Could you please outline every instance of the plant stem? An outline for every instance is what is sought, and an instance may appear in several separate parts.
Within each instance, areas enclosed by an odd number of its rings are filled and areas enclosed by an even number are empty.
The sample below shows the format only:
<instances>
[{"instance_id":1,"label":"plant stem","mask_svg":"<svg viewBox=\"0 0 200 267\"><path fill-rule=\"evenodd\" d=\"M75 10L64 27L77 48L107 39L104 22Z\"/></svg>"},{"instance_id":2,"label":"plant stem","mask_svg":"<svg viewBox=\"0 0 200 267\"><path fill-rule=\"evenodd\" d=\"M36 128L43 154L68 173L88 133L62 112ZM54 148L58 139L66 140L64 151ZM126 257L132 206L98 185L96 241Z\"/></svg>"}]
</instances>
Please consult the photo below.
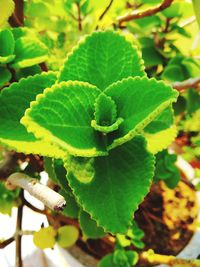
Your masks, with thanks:
<instances>
[{"instance_id":1,"label":"plant stem","mask_svg":"<svg viewBox=\"0 0 200 267\"><path fill-rule=\"evenodd\" d=\"M19 204L21 205L18 207L17 215L16 230L15 240L16 242L16 267L23 267L22 257L21 252L22 251L21 242L22 237L19 233L22 229L22 225L23 209L23 204ZM20 194L21 196L22 198L23 196L23 189Z\"/></svg>"},{"instance_id":2,"label":"plant stem","mask_svg":"<svg viewBox=\"0 0 200 267\"><path fill-rule=\"evenodd\" d=\"M2 242L0 242L0 249L3 249L4 248L13 242L15 239L14 237L11 237L7 239Z\"/></svg>"},{"instance_id":3,"label":"plant stem","mask_svg":"<svg viewBox=\"0 0 200 267\"><path fill-rule=\"evenodd\" d=\"M82 25L81 10L80 3L76 3L77 7L78 15L77 22L78 20L78 29L81 33L82 29Z\"/></svg>"},{"instance_id":4,"label":"plant stem","mask_svg":"<svg viewBox=\"0 0 200 267\"><path fill-rule=\"evenodd\" d=\"M40 184L37 179L32 178L25 174L21 173L15 173L11 175L10 175L7 180L7 188L12 190L18 187L22 188L28 191L31 195L35 197L42 202L48 207L53 210L58 212L62 210L66 204L64 197L59 194L47 186Z\"/></svg>"},{"instance_id":5,"label":"plant stem","mask_svg":"<svg viewBox=\"0 0 200 267\"><path fill-rule=\"evenodd\" d=\"M114 1L115 0L111 0L110 2L101 15L99 16L98 23L102 20L111 7ZM98 24L96 27L96 30L98 30L99 26Z\"/></svg>"},{"instance_id":6,"label":"plant stem","mask_svg":"<svg viewBox=\"0 0 200 267\"><path fill-rule=\"evenodd\" d=\"M200 83L200 75L199 77L193 78L188 79L182 82L176 82L172 84L172 87L175 89L179 91L183 91L190 88L198 88Z\"/></svg>"},{"instance_id":7,"label":"plant stem","mask_svg":"<svg viewBox=\"0 0 200 267\"><path fill-rule=\"evenodd\" d=\"M126 14L125 15L118 18L117 19L120 28L121 28L123 23L126 22L133 20L138 19L149 16L151 16L167 8L172 4L173 0L164 0L161 4L151 9L146 10L144 11L134 12Z\"/></svg>"},{"instance_id":8,"label":"plant stem","mask_svg":"<svg viewBox=\"0 0 200 267\"><path fill-rule=\"evenodd\" d=\"M14 0L15 5L15 9L13 14L12 15L9 20L10 25L13 27L18 27L23 26L24 19L23 4L23 0Z\"/></svg>"}]
</instances>

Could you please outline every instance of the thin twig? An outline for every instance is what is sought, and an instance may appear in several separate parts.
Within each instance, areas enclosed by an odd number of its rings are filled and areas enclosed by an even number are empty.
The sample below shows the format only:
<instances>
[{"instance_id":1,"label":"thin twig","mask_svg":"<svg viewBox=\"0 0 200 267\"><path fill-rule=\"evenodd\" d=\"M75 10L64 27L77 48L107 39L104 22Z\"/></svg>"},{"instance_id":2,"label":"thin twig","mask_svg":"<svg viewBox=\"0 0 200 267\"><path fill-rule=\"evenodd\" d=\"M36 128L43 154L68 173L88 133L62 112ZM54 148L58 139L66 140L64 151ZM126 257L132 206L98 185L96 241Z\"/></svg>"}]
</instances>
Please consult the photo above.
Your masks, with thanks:
<instances>
[{"instance_id":1,"label":"thin twig","mask_svg":"<svg viewBox=\"0 0 200 267\"><path fill-rule=\"evenodd\" d=\"M15 239L14 237L11 237L7 239L2 242L0 242L0 249L3 249L4 248L13 242Z\"/></svg>"},{"instance_id":2,"label":"thin twig","mask_svg":"<svg viewBox=\"0 0 200 267\"><path fill-rule=\"evenodd\" d=\"M45 209L43 210L37 208L30 203L24 198L22 200L24 205L31 209L32 210L38 213L45 215L49 214L48 210Z\"/></svg>"},{"instance_id":3,"label":"thin twig","mask_svg":"<svg viewBox=\"0 0 200 267\"><path fill-rule=\"evenodd\" d=\"M104 17L111 7L114 1L115 0L111 0L107 7L105 9L99 17L97 27L96 25L96 29L97 31L99 27L98 23L99 25L99 23Z\"/></svg>"},{"instance_id":4,"label":"thin twig","mask_svg":"<svg viewBox=\"0 0 200 267\"><path fill-rule=\"evenodd\" d=\"M122 27L122 24L125 22L131 21L132 20L139 19L144 17L151 16L167 8L172 4L173 0L165 0L158 6L154 7L154 8L143 11L136 12L134 11L131 13L125 14L125 15L118 18L117 19L119 27Z\"/></svg>"},{"instance_id":5,"label":"thin twig","mask_svg":"<svg viewBox=\"0 0 200 267\"><path fill-rule=\"evenodd\" d=\"M77 2L76 5L77 5L78 17L77 19L78 23L78 30L81 31L82 31L82 25L81 10L80 3Z\"/></svg>"},{"instance_id":6,"label":"thin twig","mask_svg":"<svg viewBox=\"0 0 200 267\"><path fill-rule=\"evenodd\" d=\"M177 90L182 92L183 91L190 88L198 88L200 84L200 75L199 77L193 78L188 79L182 82L176 82L172 84L172 87Z\"/></svg>"},{"instance_id":7,"label":"thin twig","mask_svg":"<svg viewBox=\"0 0 200 267\"><path fill-rule=\"evenodd\" d=\"M18 234L22 229L22 225L23 209L23 204L22 204L18 207L17 214L16 231L15 239L16 243L16 267L23 267L22 256L22 251L21 242L22 236ZM22 190L20 195L23 196L23 190Z\"/></svg>"}]
</instances>

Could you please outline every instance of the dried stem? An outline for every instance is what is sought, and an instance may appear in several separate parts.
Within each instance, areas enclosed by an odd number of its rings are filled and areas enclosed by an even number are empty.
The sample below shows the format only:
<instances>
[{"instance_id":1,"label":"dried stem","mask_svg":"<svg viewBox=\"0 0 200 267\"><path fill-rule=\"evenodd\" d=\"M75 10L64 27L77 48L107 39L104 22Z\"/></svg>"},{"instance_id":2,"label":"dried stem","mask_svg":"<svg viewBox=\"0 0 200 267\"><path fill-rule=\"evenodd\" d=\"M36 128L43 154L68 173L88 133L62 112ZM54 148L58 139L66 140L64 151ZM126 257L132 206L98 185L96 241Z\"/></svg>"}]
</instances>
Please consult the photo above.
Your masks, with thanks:
<instances>
[{"instance_id":1,"label":"dried stem","mask_svg":"<svg viewBox=\"0 0 200 267\"><path fill-rule=\"evenodd\" d=\"M111 7L114 1L115 0L111 0L107 7L105 9L99 17L98 22L99 23L104 17ZM96 30L98 30L99 26L98 24L96 27Z\"/></svg>"},{"instance_id":2,"label":"dried stem","mask_svg":"<svg viewBox=\"0 0 200 267\"><path fill-rule=\"evenodd\" d=\"M61 211L64 207L66 204L64 197L59 194L47 186L43 185L36 179L30 177L25 174L21 173L15 173L11 175L10 175L7 180L7 187L12 190L18 187L22 188L26 190L32 195L42 202L49 208L55 211Z\"/></svg>"},{"instance_id":3,"label":"dried stem","mask_svg":"<svg viewBox=\"0 0 200 267\"><path fill-rule=\"evenodd\" d=\"M143 11L136 12L134 11L131 13L125 14L125 15L118 18L117 19L119 27L122 27L122 24L125 22L131 21L132 20L139 19L144 17L151 16L167 8L172 4L173 0L165 0L158 6L154 7L154 8Z\"/></svg>"},{"instance_id":4,"label":"dried stem","mask_svg":"<svg viewBox=\"0 0 200 267\"><path fill-rule=\"evenodd\" d=\"M182 92L183 91L190 88L198 88L200 83L200 75L199 77L193 78L188 79L182 82L176 82L172 84L172 87L177 90Z\"/></svg>"},{"instance_id":5,"label":"dried stem","mask_svg":"<svg viewBox=\"0 0 200 267\"><path fill-rule=\"evenodd\" d=\"M23 267L22 256L22 252L21 254L22 250L21 243L22 236L19 234L18 234L22 229L22 225L23 209L23 204L21 204L18 208L17 214L16 231L15 239L16 243L16 267ZM20 195L23 196L23 190L22 190Z\"/></svg>"},{"instance_id":6,"label":"dried stem","mask_svg":"<svg viewBox=\"0 0 200 267\"><path fill-rule=\"evenodd\" d=\"M14 237L11 237L7 239L2 242L0 242L0 249L3 249L4 248L13 242L15 239Z\"/></svg>"}]
</instances>

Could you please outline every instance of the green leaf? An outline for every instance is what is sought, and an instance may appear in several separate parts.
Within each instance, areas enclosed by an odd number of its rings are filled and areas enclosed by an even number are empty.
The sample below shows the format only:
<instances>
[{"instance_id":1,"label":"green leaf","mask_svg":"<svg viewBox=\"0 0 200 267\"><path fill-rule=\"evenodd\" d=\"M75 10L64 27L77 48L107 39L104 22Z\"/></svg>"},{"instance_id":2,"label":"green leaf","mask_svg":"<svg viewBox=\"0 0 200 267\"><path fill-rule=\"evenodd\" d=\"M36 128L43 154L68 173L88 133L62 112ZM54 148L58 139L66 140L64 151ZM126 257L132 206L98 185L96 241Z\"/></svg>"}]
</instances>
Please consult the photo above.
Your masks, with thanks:
<instances>
[{"instance_id":1,"label":"green leaf","mask_svg":"<svg viewBox=\"0 0 200 267\"><path fill-rule=\"evenodd\" d=\"M153 47L146 47L142 48L142 56L144 60L145 65L147 68L159 65L159 64L163 64L163 58L161 54L155 49L155 47L151 46Z\"/></svg>"},{"instance_id":2,"label":"green leaf","mask_svg":"<svg viewBox=\"0 0 200 267\"><path fill-rule=\"evenodd\" d=\"M101 32L99 31L92 34L86 37L73 51L68 57L64 64L63 68L61 70L59 81L65 81L72 80L85 81L97 86L99 88L103 90L112 83L122 79L129 76L146 76L142 62L141 57L138 52L137 48L136 48L122 36L117 33L110 31Z\"/></svg>"},{"instance_id":3,"label":"green leaf","mask_svg":"<svg viewBox=\"0 0 200 267\"><path fill-rule=\"evenodd\" d=\"M109 96L114 100L117 107L118 113L118 117L125 119L121 124L116 132L114 137L112 136L109 141L110 145L107 149L111 149L126 142L142 131L147 125L151 122L169 106L175 101L178 95L177 91L171 89L171 87L166 85L160 81L156 81L153 77L152 79L136 77L135 78L129 77L129 78L113 84L105 90L105 94Z\"/></svg>"},{"instance_id":4,"label":"green leaf","mask_svg":"<svg viewBox=\"0 0 200 267\"><path fill-rule=\"evenodd\" d=\"M185 79L185 75L183 71L181 66L173 64L171 64L165 68L163 73L162 75L162 79L164 79L171 82L179 81L183 81Z\"/></svg>"},{"instance_id":5,"label":"green leaf","mask_svg":"<svg viewBox=\"0 0 200 267\"><path fill-rule=\"evenodd\" d=\"M127 251L120 249L118 249L114 251L114 253L106 255L106 256L102 258L100 262L98 263L98 267L130 267L135 266L138 261L138 253L134 251Z\"/></svg>"},{"instance_id":6,"label":"green leaf","mask_svg":"<svg viewBox=\"0 0 200 267\"><path fill-rule=\"evenodd\" d=\"M86 237L88 238L95 239L100 238L106 235L106 234L103 229L103 228L97 225L96 221L92 219L90 215L86 212L82 210L80 211L79 220L81 229Z\"/></svg>"},{"instance_id":7,"label":"green leaf","mask_svg":"<svg viewBox=\"0 0 200 267\"><path fill-rule=\"evenodd\" d=\"M166 109L157 117L149 124L147 126L144 130L145 132L150 133L155 133L166 129L170 127L173 123L173 112L172 107L169 107Z\"/></svg>"},{"instance_id":8,"label":"green leaf","mask_svg":"<svg viewBox=\"0 0 200 267\"><path fill-rule=\"evenodd\" d=\"M12 65L15 68L23 68L32 66L43 62L47 59L47 55L48 51L46 46L36 38L22 37L18 39L17 38L15 45L15 51L16 57Z\"/></svg>"},{"instance_id":9,"label":"green leaf","mask_svg":"<svg viewBox=\"0 0 200 267\"><path fill-rule=\"evenodd\" d=\"M188 73L189 78L190 77L194 77L194 78L199 76L200 70L200 65L198 61L192 58L184 58L182 61L183 66L185 67Z\"/></svg>"},{"instance_id":10,"label":"green leaf","mask_svg":"<svg viewBox=\"0 0 200 267\"><path fill-rule=\"evenodd\" d=\"M98 264L98 267L109 267L107 266L112 267L117 267L115 263L114 265L113 258L113 254L107 254L106 256L102 258Z\"/></svg>"},{"instance_id":11,"label":"green leaf","mask_svg":"<svg viewBox=\"0 0 200 267\"><path fill-rule=\"evenodd\" d=\"M78 239L79 235L79 231L78 230L75 226L71 225L69 225L61 227L58 229L57 242L60 246L64 248L68 248L74 245Z\"/></svg>"},{"instance_id":12,"label":"green leaf","mask_svg":"<svg viewBox=\"0 0 200 267\"><path fill-rule=\"evenodd\" d=\"M59 183L54 169L53 162L52 158L48 157L44 157L44 169L48 174L48 178L54 182L56 184L58 184Z\"/></svg>"},{"instance_id":13,"label":"green leaf","mask_svg":"<svg viewBox=\"0 0 200 267\"><path fill-rule=\"evenodd\" d=\"M66 166L68 173L67 178L75 196L80 204L91 216L98 224L104 228L106 232L117 233L125 233L131 223L133 214L147 193L149 189L153 172L154 157L150 153L146 151L144 139L141 137L135 137L133 140L110 151L109 155L106 157L100 157L94 158L94 167L95 173L91 183L82 183L79 178L74 175L69 166L66 162Z\"/></svg>"},{"instance_id":14,"label":"green leaf","mask_svg":"<svg viewBox=\"0 0 200 267\"><path fill-rule=\"evenodd\" d=\"M102 126L97 124L96 121L97 120L92 120L91 122L91 126L97 131L102 132L104 134L110 133L117 130L122 122L125 121L121 118L117 118L117 119L112 125L108 126Z\"/></svg>"},{"instance_id":15,"label":"green leaf","mask_svg":"<svg viewBox=\"0 0 200 267\"><path fill-rule=\"evenodd\" d=\"M11 31L7 29L5 29L0 31L0 64L4 64L8 63L14 59L15 57L15 55L13 55L14 51L14 47L15 43L14 44L14 39L13 35Z\"/></svg>"},{"instance_id":16,"label":"green leaf","mask_svg":"<svg viewBox=\"0 0 200 267\"><path fill-rule=\"evenodd\" d=\"M176 2L178 3L172 3L171 6L164 10L162 13L168 18L180 17L182 15L181 8L182 3L180 2Z\"/></svg>"},{"instance_id":17,"label":"green leaf","mask_svg":"<svg viewBox=\"0 0 200 267\"><path fill-rule=\"evenodd\" d=\"M96 100L95 105L95 119L97 123L98 124L102 126L109 126L115 122L117 117L117 111L116 106L113 100L108 96L103 93L101 94L100 94Z\"/></svg>"},{"instance_id":18,"label":"green leaf","mask_svg":"<svg viewBox=\"0 0 200 267\"><path fill-rule=\"evenodd\" d=\"M36 102L32 103L31 108L27 110L25 116L22 120L22 123L32 132L38 137L47 141L47 142L54 143L72 155L89 157L101 155L106 155L107 153L97 132L95 132L91 126L91 121L94 116L94 106L95 100L101 91L97 87L81 82L76 82L69 81L54 85L53 87L44 91L44 94L38 97Z\"/></svg>"},{"instance_id":19,"label":"green leaf","mask_svg":"<svg viewBox=\"0 0 200 267\"><path fill-rule=\"evenodd\" d=\"M35 65L30 67L19 69L17 69L16 74L17 81L18 80L22 79L20 78L25 78L29 76L34 76L36 74L40 74L42 72L40 67L39 65Z\"/></svg>"},{"instance_id":20,"label":"green leaf","mask_svg":"<svg viewBox=\"0 0 200 267\"><path fill-rule=\"evenodd\" d=\"M187 106L187 110L189 114L191 114L198 110L200 107L200 93L198 92L194 89L189 89L188 92Z\"/></svg>"},{"instance_id":21,"label":"green leaf","mask_svg":"<svg viewBox=\"0 0 200 267\"><path fill-rule=\"evenodd\" d=\"M147 141L147 147L150 152L154 154L155 154L165 149L173 142L177 135L178 131L176 126L174 125L173 124L170 128L157 132L153 134L148 133L144 132L144 136Z\"/></svg>"},{"instance_id":22,"label":"green leaf","mask_svg":"<svg viewBox=\"0 0 200 267\"><path fill-rule=\"evenodd\" d=\"M50 73L45 73L24 79L22 79L17 83L13 83L10 87L3 89L0 95L0 143L5 146L16 151L21 152L28 154L30 153L43 155L50 156L63 156L64 154L62 151L48 143L36 139L33 135L28 133L24 126L20 124L20 120L23 116L26 109L30 106L30 102L34 100L37 95L38 94L42 93L45 88L51 86L55 83L57 76L54 72L48 72Z\"/></svg>"},{"instance_id":23,"label":"green leaf","mask_svg":"<svg viewBox=\"0 0 200 267\"><path fill-rule=\"evenodd\" d=\"M79 215L80 209L79 205L77 203L73 194L68 191L62 189L59 193L64 197L67 204L65 208L63 209L62 214L63 214L68 217L77 219Z\"/></svg>"},{"instance_id":24,"label":"green leaf","mask_svg":"<svg viewBox=\"0 0 200 267\"><path fill-rule=\"evenodd\" d=\"M9 82L12 76L9 70L4 67L0 67L0 87L2 87Z\"/></svg>"},{"instance_id":25,"label":"green leaf","mask_svg":"<svg viewBox=\"0 0 200 267\"><path fill-rule=\"evenodd\" d=\"M0 3L1 16L0 17L0 27L6 23L8 19L12 14L14 10L15 4L14 6L14 1L10 0L1 0Z\"/></svg>"},{"instance_id":26,"label":"green leaf","mask_svg":"<svg viewBox=\"0 0 200 267\"><path fill-rule=\"evenodd\" d=\"M179 171L175 165L176 159L177 161L177 156L174 154L169 154L167 150L164 150L156 155L156 166L154 180L155 181L163 180L169 188L173 189L174 188L175 188L180 180L180 175Z\"/></svg>"},{"instance_id":27,"label":"green leaf","mask_svg":"<svg viewBox=\"0 0 200 267\"><path fill-rule=\"evenodd\" d=\"M65 168L64 167L63 160L61 159L57 159L53 158L52 161L53 166L55 175L56 175L56 178L58 183L61 187L62 189L66 190L70 189L68 185L67 178L66 180L66 175L67 173Z\"/></svg>"}]
</instances>

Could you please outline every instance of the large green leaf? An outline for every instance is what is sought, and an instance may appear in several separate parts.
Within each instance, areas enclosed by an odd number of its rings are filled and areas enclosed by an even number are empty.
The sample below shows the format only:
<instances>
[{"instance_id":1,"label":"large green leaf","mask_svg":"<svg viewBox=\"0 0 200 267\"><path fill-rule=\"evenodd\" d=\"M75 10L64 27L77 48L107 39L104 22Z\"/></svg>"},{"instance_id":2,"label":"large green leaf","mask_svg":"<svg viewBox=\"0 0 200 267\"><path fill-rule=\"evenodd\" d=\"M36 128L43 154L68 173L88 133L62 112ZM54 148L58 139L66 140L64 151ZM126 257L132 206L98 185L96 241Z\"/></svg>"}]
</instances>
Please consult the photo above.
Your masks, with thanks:
<instances>
[{"instance_id":1,"label":"large green leaf","mask_svg":"<svg viewBox=\"0 0 200 267\"><path fill-rule=\"evenodd\" d=\"M20 68L29 67L39 63L44 62L47 58L48 50L46 46L36 38L22 37L18 39L17 38L15 45L15 51L16 57L14 61L12 66L15 68Z\"/></svg>"},{"instance_id":2,"label":"large green leaf","mask_svg":"<svg viewBox=\"0 0 200 267\"><path fill-rule=\"evenodd\" d=\"M178 95L177 91L173 90L171 87L166 85L161 81L157 81L153 78L149 79L145 77L136 77L134 78L130 77L119 82L113 84L106 89L105 93L112 98L117 106L118 116L124 119L123 123L121 123L119 127L114 136L112 135L109 141L110 143L109 149L111 149L126 142L142 131L147 125L151 122L169 106L175 101Z\"/></svg>"},{"instance_id":3,"label":"large green leaf","mask_svg":"<svg viewBox=\"0 0 200 267\"><path fill-rule=\"evenodd\" d=\"M147 126L144 130L148 133L155 133L166 129L170 127L173 123L173 111L171 106L166 109L149 124Z\"/></svg>"},{"instance_id":4,"label":"large green leaf","mask_svg":"<svg viewBox=\"0 0 200 267\"><path fill-rule=\"evenodd\" d=\"M10 72L7 68L4 67L0 67L0 87L4 86L5 84L9 82L12 76Z\"/></svg>"},{"instance_id":5,"label":"large green leaf","mask_svg":"<svg viewBox=\"0 0 200 267\"><path fill-rule=\"evenodd\" d=\"M35 153L43 155L55 156L57 153L57 156L63 155L63 152L49 144L42 141L36 139L33 134L29 134L24 126L20 124L20 120L23 116L25 111L29 106L31 101L33 101L37 95L37 94L42 93L45 88L52 86L55 82L57 77L55 73L49 72L50 73L45 73L24 79L20 80L18 83L14 83L9 87L2 90L0 97L0 142L4 145L19 152L30 153Z\"/></svg>"},{"instance_id":6,"label":"large green leaf","mask_svg":"<svg viewBox=\"0 0 200 267\"><path fill-rule=\"evenodd\" d=\"M14 47L15 43L14 44L14 39L13 35L11 31L7 29L5 29L0 31L0 64L5 64L11 61L15 58L15 55L13 55L14 51Z\"/></svg>"},{"instance_id":7,"label":"large green leaf","mask_svg":"<svg viewBox=\"0 0 200 267\"><path fill-rule=\"evenodd\" d=\"M153 174L154 166L154 158L145 148L146 145L144 139L140 136L138 136L129 142L110 151L109 155L106 157L98 157L94 158L94 178L89 182L82 182L78 175L82 175L81 170L79 172L75 170L75 165L72 166L66 162L66 167L68 171L67 179L80 205L96 220L98 225L102 226L107 232L116 233L126 233L131 223L133 214L137 209L139 205L149 190Z\"/></svg>"},{"instance_id":8,"label":"large green leaf","mask_svg":"<svg viewBox=\"0 0 200 267\"><path fill-rule=\"evenodd\" d=\"M97 97L101 92L97 87L83 82L69 81L54 85L53 87L44 91L44 94L38 97L36 102L32 103L31 108L27 111L25 116L22 121L25 126L38 137L54 143L71 154L77 156L95 156L108 154L105 149L98 134L91 126L91 121L94 116L94 104Z\"/></svg>"},{"instance_id":9,"label":"large green leaf","mask_svg":"<svg viewBox=\"0 0 200 267\"><path fill-rule=\"evenodd\" d=\"M97 226L97 223L91 217L88 213L82 210L81 210L79 214L79 220L81 229L86 237L91 239L95 239L100 238L106 235L102 227Z\"/></svg>"},{"instance_id":10,"label":"large green leaf","mask_svg":"<svg viewBox=\"0 0 200 267\"><path fill-rule=\"evenodd\" d=\"M68 57L64 64L63 68L61 70L59 81L65 81L72 80L85 81L95 85L100 89L104 89L111 84L126 77L131 76L144 76L146 75L144 71L143 63L136 47L132 46L133 45L122 36L117 33L110 31L106 31L104 32L95 32L84 39L73 51Z\"/></svg>"}]
</instances>

